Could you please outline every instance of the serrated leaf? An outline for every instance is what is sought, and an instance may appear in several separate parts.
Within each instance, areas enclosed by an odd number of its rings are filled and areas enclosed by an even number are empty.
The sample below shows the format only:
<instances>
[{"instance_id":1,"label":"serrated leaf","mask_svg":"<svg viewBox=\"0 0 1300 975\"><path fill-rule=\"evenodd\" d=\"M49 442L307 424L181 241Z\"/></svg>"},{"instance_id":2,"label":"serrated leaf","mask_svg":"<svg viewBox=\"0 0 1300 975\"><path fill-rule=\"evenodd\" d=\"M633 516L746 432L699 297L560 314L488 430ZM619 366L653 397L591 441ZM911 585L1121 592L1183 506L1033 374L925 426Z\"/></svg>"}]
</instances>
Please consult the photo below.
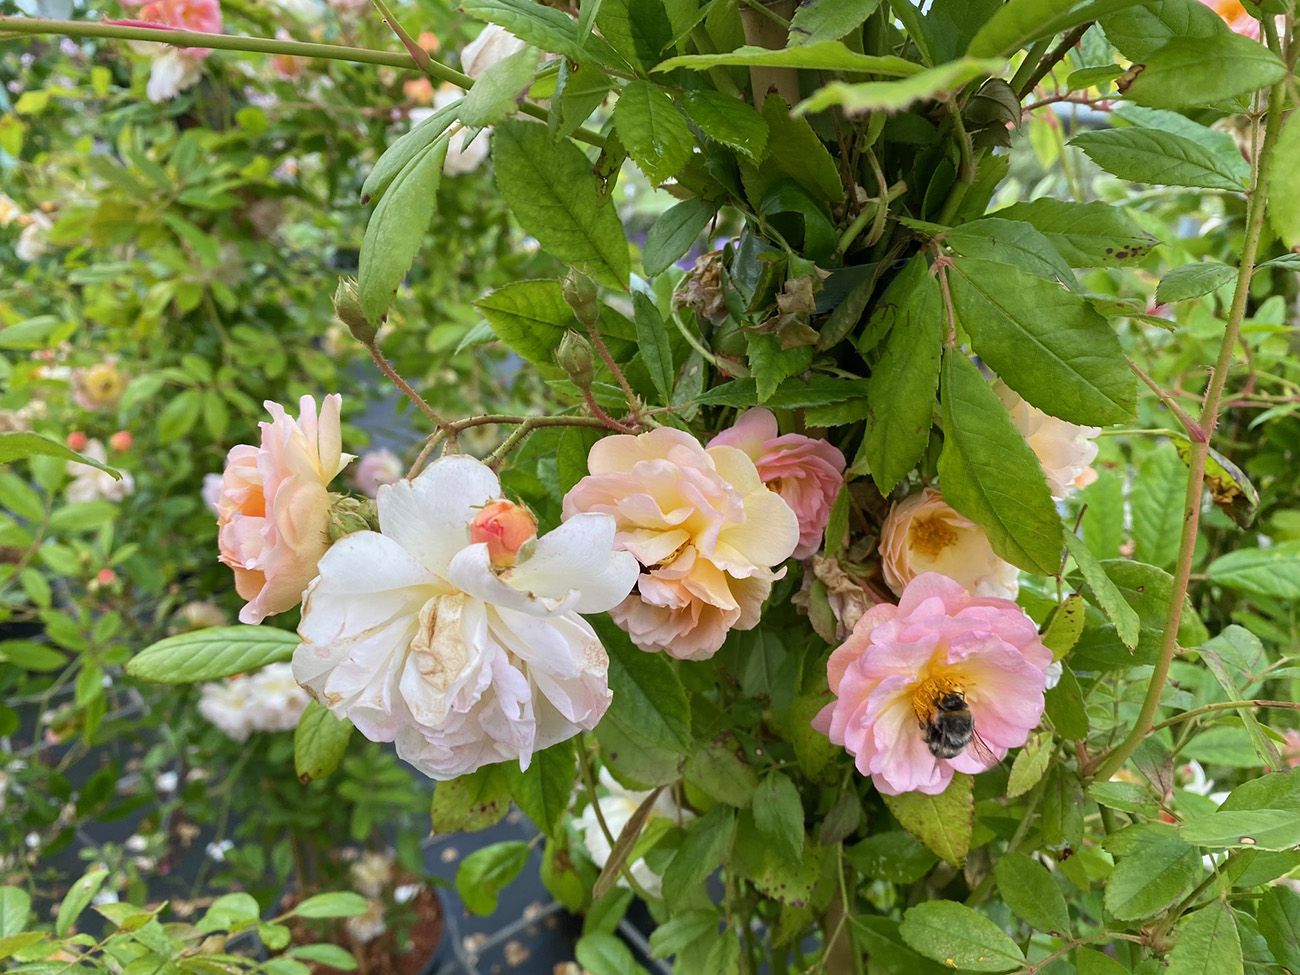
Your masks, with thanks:
<instances>
[{"instance_id":1,"label":"serrated leaf","mask_svg":"<svg viewBox=\"0 0 1300 975\"><path fill-rule=\"evenodd\" d=\"M64 444L40 434L28 431L8 431L0 433L0 464L6 464L33 456L49 456L96 468L109 474L116 480L121 480L121 474L114 468L70 449Z\"/></svg>"},{"instance_id":2,"label":"serrated leaf","mask_svg":"<svg viewBox=\"0 0 1300 975\"><path fill-rule=\"evenodd\" d=\"M1277 963L1292 971L1300 971L1300 895L1285 885L1278 884L1267 887L1261 899L1257 915L1260 931Z\"/></svg>"},{"instance_id":3,"label":"serrated leaf","mask_svg":"<svg viewBox=\"0 0 1300 975\"><path fill-rule=\"evenodd\" d=\"M413 157L394 179L378 203L367 224L361 247L358 275L358 293L363 312L371 322L380 322L387 312L397 288L407 273L422 243L435 209L437 193L448 148L448 140L441 137Z\"/></svg>"},{"instance_id":4,"label":"serrated leaf","mask_svg":"<svg viewBox=\"0 0 1300 975\"><path fill-rule=\"evenodd\" d=\"M1120 920L1136 920L1149 917L1168 907L1186 894L1200 878L1203 872L1200 850L1180 838L1168 827L1152 831L1133 852L1120 858L1106 885L1105 902L1107 910Z\"/></svg>"},{"instance_id":5,"label":"serrated leaf","mask_svg":"<svg viewBox=\"0 0 1300 975\"><path fill-rule=\"evenodd\" d=\"M861 26L881 4L881 0L810 0L799 6L790 22L790 46L802 45L829 40L838 40Z\"/></svg>"},{"instance_id":6,"label":"serrated leaf","mask_svg":"<svg viewBox=\"0 0 1300 975\"><path fill-rule=\"evenodd\" d=\"M1300 168L1293 163L1300 155L1300 114L1293 112L1284 122L1271 151L1272 158L1267 183L1267 212L1271 225L1286 247L1293 249L1300 246Z\"/></svg>"},{"instance_id":7,"label":"serrated leaf","mask_svg":"<svg viewBox=\"0 0 1300 975\"><path fill-rule=\"evenodd\" d=\"M534 754L527 770L522 772L516 763L506 763L505 770L511 782L511 792L516 803L542 833L556 839L562 828L562 818L569 807L577 775L576 755L572 740L552 745Z\"/></svg>"},{"instance_id":8,"label":"serrated leaf","mask_svg":"<svg viewBox=\"0 0 1300 975\"><path fill-rule=\"evenodd\" d=\"M1118 177L1135 182L1241 191L1247 184L1241 177L1240 160L1215 151L1182 135L1150 128L1130 127L1080 133L1068 143L1080 148L1100 167Z\"/></svg>"},{"instance_id":9,"label":"serrated leaf","mask_svg":"<svg viewBox=\"0 0 1300 975\"><path fill-rule=\"evenodd\" d=\"M891 796L882 796L891 813L907 831L916 837L943 860L954 866L961 866L969 850L973 825L973 778L963 773L956 773L945 792L934 796L914 792Z\"/></svg>"},{"instance_id":10,"label":"serrated leaf","mask_svg":"<svg viewBox=\"0 0 1300 975\"><path fill-rule=\"evenodd\" d=\"M1005 972L1024 966L1024 954L1013 940L992 921L967 906L952 901L938 900L919 904L906 911L899 931L905 942L921 954L951 968L972 972Z\"/></svg>"},{"instance_id":11,"label":"serrated leaf","mask_svg":"<svg viewBox=\"0 0 1300 975\"><path fill-rule=\"evenodd\" d=\"M1174 565L1180 541L1187 480L1187 471L1171 443L1161 443L1149 453L1142 463L1129 498L1136 559L1164 568Z\"/></svg>"},{"instance_id":12,"label":"serrated leaf","mask_svg":"<svg viewBox=\"0 0 1300 975\"><path fill-rule=\"evenodd\" d=\"M1036 930L1063 935L1069 933L1070 919L1067 904L1059 886L1041 863L1022 853L1012 851L1002 855L995 863L995 875L999 893L1006 904L1019 917Z\"/></svg>"},{"instance_id":13,"label":"serrated leaf","mask_svg":"<svg viewBox=\"0 0 1300 975\"><path fill-rule=\"evenodd\" d=\"M676 174L690 158L694 141L688 125L668 94L651 83L637 80L629 83L621 93L612 114L615 130L628 153L653 185L663 183Z\"/></svg>"},{"instance_id":14,"label":"serrated leaf","mask_svg":"<svg viewBox=\"0 0 1300 975\"><path fill-rule=\"evenodd\" d=\"M576 22L563 12L529 0L461 0L460 9L468 16L500 25L518 37L541 50L560 55L577 64L593 60L610 67L623 67L622 60L603 39L595 35L579 36Z\"/></svg>"},{"instance_id":15,"label":"serrated leaf","mask_svg":"<svg viewBox=\"0 0 1300 975\"><path fill-rule=\"evenodd\" d=\"M362 186L361 199L364 204L381 197L399 174L419 155L430 147L447 129L456 120L462 101L458 99L437 110L391 144L378 159Z\"/></svg>"},{"instance_id":16,"label":"serrated leaf","mask_svg":"<svg viewBox=\"0 0 1300 975\"><path fill-rule=\"evenodd\" d=\"M1046 732L1041 732L1031 736L1024 746L1017 754L1013 762L1008 780L1007 791L1008 798L1016 798L1026 793L1040 782L1050 763L1054 751L1052 735Z\"/></svg>"},{"instance_id":17,"label":"serrated leaf","mask_svg":"<svg viewBox=\"0 0 1300 975\"><path fill-rule=\"evenodd\" d=\"M1165 975L1243 975L1244 969L1241 940L1231 908L1223 901L1217 900L1186 916L1175 930L1176 941L1169 955Z\"/></svg>"},{"instance_id":18,"label":"serrated leaf","mask_svg":"<svg viewBox=\"0 0 1300 975\"><path fill-rule=\"evenodd\" d=\"M1271 851L1280 851L1300 846L1300 818L1293 809L1268 809L1238 810L1234 809L1191 818L1183 823L1179 833L1186 842L1214 849L1255 849Z\"/></svg>"},{"instance_id":19,"label":"serrated leaf","mask_svg":"<svg viewBox=\"0 0 1300 975\"><path fill-rule=\"evenodd\" d=\"M535 48L527 47L490 66L476 81L472 89L466 94L458 114L462 123L473 128L495 125L509 116L517 109L519 100L533 80L540 53Z\"/></svg>"},{"instance_id":20,"label":"serrated leaf","mask_svg":"<svg viewBox=\"0 0 1300 975\"><path fill-rule=\"evenodd\" d=\"M529 362L545 365L554 364L554 353L567 330L578 325L572 311L565 301L560 282L550 279L515 281L497 289L475 302L475 306L484 317L494 333L506 346Z\"/></svg>"},{"instance_id":21,"label":"serrated leaf","mask_svg":"<svg viewBox=\"0 0 1300 975\"><path fill-rule=\"evenodd\" d=\"M294 753L295 769L299 779L304 783L328 777L341 761L354 730L351 721L337 717L317 702L312 700L300 718L294 733Z\"/></svg>"},{"instance_id":22,"label":"serrated leaf","mask_svg":"<svg viewBox=\"0 0 1300 975\"><path fill-rule=\"evenodd\" d=\"M1210 580L1234 590L1260 596L1300 601L1300 541L1291 541L1265 548L1242 548L1224 555L1212 562L1206 571Z\"/></svg>"},{"instance_id":23,"label":"serrated leaf","mask_svg":"<svg viewBox=\"0 0 1300 975\"><path fill-rule=\"evenodd\" d=\"M759 832L791 859L798 859L801 854L805 830L803 805L797 788L788 777L779 772L772 772L760 783L753 796L753 810L754 820Z\"/></svg>"},{"instance_id":24,"label":"serrated leaf","mask_svg":"<svg viewBox=\"0 0 1300 975\"><path fill-rule=\"evenodd\" d=\"M1257 40L1230 32L1214 37L1175 37L1145 58L1143 66L1125 92L1126 97L1137 104L1160 108L1181 109L1219 105L1230 99L1270 86L1285 76L1287 67L1275 54Z\"/></svg>"},{"instance_id":25,"label":"serrated leaf","mask_svg":"<svg viewBox=\"0 0 1300 975\"><path fill-rule=\"evenodd\" d=\"M965 58L925 70L900 80L857 83L833 82L819 89L795 107L795 114L802 115L824 111L836 106L851 115L873 111L899 112L918 101L946 98L973 79L994 73L1003 67L1003 61Z\"/></svg>"},{"instance_id":26,"label":"serrated leaf","mask_svg":"<svg viewBox=\"0 0 1300 975\"><path fill-rule=\"evenodd\" d=\"M766 154L769 128L764 118L748 104L738 99L710 89L686 92L680 104L687 117L709 138L742 153L755 163L762 161Z\"/></svg>"},{"instance_id":27,"label":"serrated leaf","mask_svg":"<svg viewBox=\"0 0 1300 975\"><path fill-rule=\"evenodd\" d=\"M1141 628L1141 622L1137 613L1127 601L1088 547L1070 531L1064 534L1066 547L1074 559L1098 606L1115 627L1120 640L1131 650L1136 648Z\"/></svg>"},{"instance_id":28,"label":"serrated leaf","mask_svg":"<svg viewBox=\"0 0 1300 975\"><path fill-rule=\"evenodd\" d=\"M497 764L485 766L471 773L452 780L440 781L435 786L431 809L432 830L436 834L459 832L478 832L498 822L508 811L510 804L509 782L504 766Z\"/></svg>"},{"instance_id":29,"label":"serrated leaf","mask_svg":"<svg viewBox=\"0 0 1300 975\"><path fill-rule=\"evenodd\" d=\"M666 404L670 402L675 382L675 371L671 348L666 327L653 302L647 295L638 292L633 295L634 315L640 354L662 403Z\"/></svg>"},{"instance_id":30,"label":"serrated leaf","mask_svg":"<svg viewBox=\"0 0 1300 975\"><path fill-rule=\"evenodd\" d=\"M1229 265L1213 261L1207 261L1180 266L1167 273L1156 288L1155 301L1161 304L1177 302L1209 294L1232 282L1237 274L1237 270Z\"/></svg>"},{"instance_id":31,"label":"serrated leaf","mask_svg":"<svg viewBox=\"0 0 1300 975\"><path fill-rule=\"evenodd\" d=\"M984 529L996 554L1021 568L1044 575L1055 575L1059 565L1062 536L1061 524L1037 460L1008 417L1005 408L972 363L959 350L951 349L944 355L942 393L944 444L937 468L946 502Z\"/></svg>"},{"instance_id":32,"label":"serrated leaf","mask_svg":"<svg viewBox=\"0 0 1300 975\"><path fill-rule=\"evenodd\" d=\"M1091 21L1102 15L1134 5L1141 0L1011 0L997 9L979 29L971 40L967 52L970 56L983 57L1008 55L1033 40L1051 35Z\"/></svg>"},{"instance_id":33,"label":"serrated leaf","mask_svg":"<svg viewBox=\"0 0 1300 975\"><path fill-rule=\"evenodd\" d=\"M1072 649L1084 629L1085 619L1085 611L1083 599L1077 592L1067 597L1057 608L1042 635L1043 644L1053 653L1054 660L1060 660Z\"/></svg>"},{"instance_id":34,"label":"serrated leaf","mask_svg":"<svg viewBox=\"0 0 1300 975\"><path fill-rule=\"evenodd\" d=\"M585 154L568 140L553 142L544 125L510 119L493 130L493 157L500 191L521 226L551 254L583 270L604 285L626 291L630 269L630 258L622 226L609 197L602 193Z\"/></svg>"},{"instance_id":35,"label":"serrated leaf","mask_svg":"<svg viewBox=\"0 0 1300 975\"><path fill-rule=\"evenodd\" d=\"M716 207L703 201L693 199L676 204L658 217L648 232L642 255L642 263L647 276L652 277L661 273L685 255L717 213Z\"/></svg>"},{"instance_id":36,"label":"serrated leaf","mask_svg":"<svg viewBox=\"0 0 1300 975\"><path fill-rule=\"evenodd\" d=\"M0 887L0 938L5 938L18 934L27 924L30 917L31 897L25 890L12 886Z\"/></svg>"},{"instance_id":37,"label":"serrated leaf","mask_svg":"<svg viewBox=\"0 0 1300 975\"><path fill-rule=\"evenodd\" d=\"M1043 198L1029 202L1016 204L994 212L993 217L1029 222L1048 239L1067 263L1073 267L1114 266L1134 262L1146 256L1157 241L1136 224L1119 206L1099 202L1077 203Z\"/></svg>"},{"instance_id":38,"label":"serrated leaf","mask_svg":"<svg viewBox=\"0 0 1300 975\"><path fill-rule=\"evenodd\" d=\"M698 71L725 66L748 67L780 67L819 71L831 71L903 77L919 73L924 70L923 66L892 55L879 56L856 53L839 41L827 40L774 50L757 46L744 46L725 53L685 55L668 59L656 66L654 72L664 72L679 68Z\"/></svg>"},{"instance_id":39,"label":"serrated leaf","mask_svg":"<svg viewBox=\"0 0 1300 975\"><path fill-rule=\"evenodd\" d=\"M216 680L257 669L271 663L289 659L299 642L296 633L267 626L237 626L209 628L175 635L156 642L138 653L127 662L127 672L138 679L167 684L177 684Z\"/></svg>"}]
</instances>

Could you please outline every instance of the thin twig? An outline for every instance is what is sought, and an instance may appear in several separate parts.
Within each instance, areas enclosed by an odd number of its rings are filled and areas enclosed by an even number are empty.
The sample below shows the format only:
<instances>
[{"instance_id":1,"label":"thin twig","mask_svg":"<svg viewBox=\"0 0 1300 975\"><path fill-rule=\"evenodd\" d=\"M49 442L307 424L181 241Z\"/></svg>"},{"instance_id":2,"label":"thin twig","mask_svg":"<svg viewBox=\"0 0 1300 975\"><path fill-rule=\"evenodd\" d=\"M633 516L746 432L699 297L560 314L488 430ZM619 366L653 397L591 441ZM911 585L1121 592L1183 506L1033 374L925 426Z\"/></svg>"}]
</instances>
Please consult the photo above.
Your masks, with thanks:
<instances>
[{"instance_id":1,"label":"thin twig","mask_svg":"<svg viewBox=\"0 0 1300 975\"><path fill-rule=\"evenodd\" d=\"M429 419L439 428L444 430L448 429L448 424L412 386L400 375L379 349L377 343L372 341L366 347L377 366L392 383Z\"/></svg>"},{"instance_id":2,"label":"thin twig","mask_svg":"<svg viewBox=\"0 0 1300 975\"><path fill-rule=\"evenodd\" d=\"M1065 35L1060 44L1049 52L1034 71L1022 84L1017 90L1019 97L1023 98L1031 92L1038 84L1068 53L1081 39L1088 29L1093 25L1091 21L1074 28Z\"/></svg>"}]
</instances>

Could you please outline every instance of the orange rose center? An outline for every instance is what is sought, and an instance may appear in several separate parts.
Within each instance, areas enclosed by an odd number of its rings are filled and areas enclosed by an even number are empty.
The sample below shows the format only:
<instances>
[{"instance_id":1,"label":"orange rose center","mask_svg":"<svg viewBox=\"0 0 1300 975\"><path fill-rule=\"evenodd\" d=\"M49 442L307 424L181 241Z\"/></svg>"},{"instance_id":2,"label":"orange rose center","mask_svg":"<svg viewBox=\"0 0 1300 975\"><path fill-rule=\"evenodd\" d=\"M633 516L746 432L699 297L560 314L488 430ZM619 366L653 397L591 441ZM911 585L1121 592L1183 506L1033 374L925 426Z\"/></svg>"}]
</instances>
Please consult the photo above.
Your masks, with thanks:
<instances>
[{"instance_id":1,"label":"orange rose center","mask_svg":"<svg viewBox=\"0 0 1300 975\"><path fill-rule=\"evenodd\" d=\"M943 675L933 675L918 683L911 696L911 705L919 723L926 724L929 717L937 710L937 702L947 693L964 693L962 683Z\"/></svg>"},{"instance_id":2,"label":"orange rose center","mask_svg":"<svg viewBox=\"0 0 1300 975\"><path fill-rule=\"evenodd\" d=\"M914 521L909 532L912 548L918 553L931 559L935 558L945 549L957 543L958 533L942 515L937 514Z\"/></svg>"}]
</instances>

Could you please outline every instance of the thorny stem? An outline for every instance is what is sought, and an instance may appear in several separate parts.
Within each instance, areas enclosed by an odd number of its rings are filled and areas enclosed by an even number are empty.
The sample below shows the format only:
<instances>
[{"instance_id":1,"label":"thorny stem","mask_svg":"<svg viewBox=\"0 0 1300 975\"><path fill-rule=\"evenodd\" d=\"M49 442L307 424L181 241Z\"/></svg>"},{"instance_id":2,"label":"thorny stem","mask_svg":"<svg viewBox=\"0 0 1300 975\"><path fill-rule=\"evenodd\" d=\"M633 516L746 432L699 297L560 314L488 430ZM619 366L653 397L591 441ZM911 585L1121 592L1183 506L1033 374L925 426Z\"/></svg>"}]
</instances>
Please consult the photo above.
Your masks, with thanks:
<instances>
[{"instance_id":1,"label":"thorny stem","mask_svg":"<svg viewBox=\"0 0 1300 975\"><path fill-rule=\"evenodd\" d=\"M1206 390L1198 426L1201 436L1192 438L1182 530L1171 599L1160 651L1138 716L1128 736L1101 761L1094 776L1105 781L1121 768L1151 731L1177 647L1177 637L1190 580L1198 531L1209 441L1217 425L1222 398L1249 297L1249 287L1261 241L1266 205L1266 187L1284 104L1284 85L1279 82L1269 90L1265 104L1266 120L1262 148L1253 156L1254 174L1249 195L1246 233L1232 302L1217 359ZM1279 45L1271 15L1262 21L1271 48L1276 51Z\"/></svg>"},{"instance_id":2,"label":"thorny stem","mask_svg":"<svg viewBox=\"0 0 1300 975\"><path fill-rule=\"evenodd\" d=\"M0 40L7 36L55 34L71 37L92 37L162 43L180 47L197 47L251 53L281 55L379 65L410 70L421 70L434 79L451 83L467 91L475 84L472 78L429 57L423 66L416 63L414 53L397 53L354 47L278 39L181 30L138 24L124 24L8 16L0 16ZM578 129L571 137L599 148L604 146L604 140L599 134L586 129ZM548 110L529 101L519 106L520 113L542 120L548 119Z\"/></svg>"},{"instance_id":3,"label":"thorny stem","mask_svg":"<svg viewBox=\"0 0 1300 975\"><path fill-rule=\"evenodd\" d=\"M373 340L365 345L367 350L382 373L429 419L438 427L445 430L449 425L408 382L400 375L379 349L377 343Z\"/></svg>"},{"instance_id":4,"label":"thorny stem","mask_svg":"<svg viewBox=\"0 0 1300 975\"><path fill-rule=\"evenodd\" d=\"M1197 440L1203 435L1199 423L1187 414L1176 401L1171 394L1158 385L1155 380L1131 359L1127 359L1128 364L1134 373L1161 401L1165 406L1173 412L1190 439Z\"/></svg>"},{"instance_id":5,"label":"thorny stem","mask_svg":"<svg viewBox=\"0 0 1300 975\"><path fill-rule=\"evenodd\" d=\"M947 330L945 343L948 348L956 347L957 337L957 331L955 310L947 274L947 269L952 263L950 259L940 251L937 242L934 246L936 258L931 272L937 277L944 305Z\"/></svg>"},{"instance_id":6,"label":"thorny stem","mask_svg":"<svg viewBox=\"0 0 1300 975\"><path fill-rule=\"evenodd\" d=\"M1208 704L1178 714L1152 726L1151 731L1155 732L1198 717L1208 713L1227 710L1238 710L1247 708L1256 709L1262 708L1288 710L1300 710L1300 703L1274 700L1253 699L1249 700L1238 700Z\"/></svg>"},{"instance_id":7,"label":"thorny stem","mask_svg":"<svg viewBox=\"0 0 1300 975\"><path fill-rule=\"evenodd\" d=\"M614 376L626 399L633 419L638 426L645 426L645 420L639 400L622 370L614 360L594 320L586 320L578 316L602 361ZM588 390L584 390L584 394L588 399L588 404L599 417L604 414Z\"/></svg>"},{"instance_id":8,"label":"thorny stem","mask_svg":"<svg viewBox=\"0 0 1300 975\"><path fill-rule=\"evenodd\" d=\"M529 433L537 429L553 427L581 427L603 429L608 428L608 422L597 417L560 415L548 416L529 416L509 414L485 414L446 423L427 438L426 442L407 474L408 479L416 475L437 446L445 440L450 445L455 443L459 433L469 428L486 425L513 424L527 426ZM499 447L493 456L500 452ZM512 445L518 444L516 439Z\"/></svg>"},{"instance_id":9,"label":"thorny stem","mask_svg":"<svg viewBox=\"0 0 1300 975\"><path fill-rule=\"evenodd\" d=\"M404 46L419 69L428 73L431 57L409 34L396 19L383 0L371 0L372 4L380 14L385 23L394 33Z\"/></svg>"}]
</instances>

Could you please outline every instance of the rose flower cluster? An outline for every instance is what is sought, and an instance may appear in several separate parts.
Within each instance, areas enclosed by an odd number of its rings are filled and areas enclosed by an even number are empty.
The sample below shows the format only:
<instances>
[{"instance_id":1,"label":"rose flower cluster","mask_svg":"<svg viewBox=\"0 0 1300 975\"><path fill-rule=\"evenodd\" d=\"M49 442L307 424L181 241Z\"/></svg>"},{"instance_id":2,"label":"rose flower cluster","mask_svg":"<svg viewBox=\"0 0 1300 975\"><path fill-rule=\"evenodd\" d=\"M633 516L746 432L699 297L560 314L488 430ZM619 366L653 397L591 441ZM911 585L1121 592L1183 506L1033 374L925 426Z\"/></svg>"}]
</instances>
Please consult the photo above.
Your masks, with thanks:
<instances>
[{"instance_id":1,"label":"rose flower cluster","mask_svg":"<svg viewBox=\"0 0 1300 975\"><path fill-rule=\"evenodd\" d=\"M526 769L534 752L595 727L611 704L606 650L584 615L607 612L641 650L693 661L713 657L731 631L753 629L788 560L815 557L844 480L845 458L833 444L801 434L782 434L771 411L752 408L705 446L686 432L668 427L603 438L590 451L587 474L564 496L560 525L543 534L531 511L504 496L496 473L472 456L446 455L412 478L377 478L374 503L330 492L330 484L353 459L341 450L340 397L302 398L296 421L270 401L260 444L233 447L215 497L222 560L233 569L247 624L302 605L292 675L312 697L374 741L393 741L399 756L434 779L450 779L495 762L516 761ZM1013 601L1017 571L994 555L982 530L946 505L938 489L926 488L896 504L883 525L880 546L884 578L901 600L867 609L827 665L833 698L813 724L856 757L857 766L882 792L941 792L955 771L975 772L1023 743L1040 718L1052 660L1029 617ZM1002 393L1058 496L1085 481L1096 431L1064 424Z\"/></svg>"}]
</instances>

